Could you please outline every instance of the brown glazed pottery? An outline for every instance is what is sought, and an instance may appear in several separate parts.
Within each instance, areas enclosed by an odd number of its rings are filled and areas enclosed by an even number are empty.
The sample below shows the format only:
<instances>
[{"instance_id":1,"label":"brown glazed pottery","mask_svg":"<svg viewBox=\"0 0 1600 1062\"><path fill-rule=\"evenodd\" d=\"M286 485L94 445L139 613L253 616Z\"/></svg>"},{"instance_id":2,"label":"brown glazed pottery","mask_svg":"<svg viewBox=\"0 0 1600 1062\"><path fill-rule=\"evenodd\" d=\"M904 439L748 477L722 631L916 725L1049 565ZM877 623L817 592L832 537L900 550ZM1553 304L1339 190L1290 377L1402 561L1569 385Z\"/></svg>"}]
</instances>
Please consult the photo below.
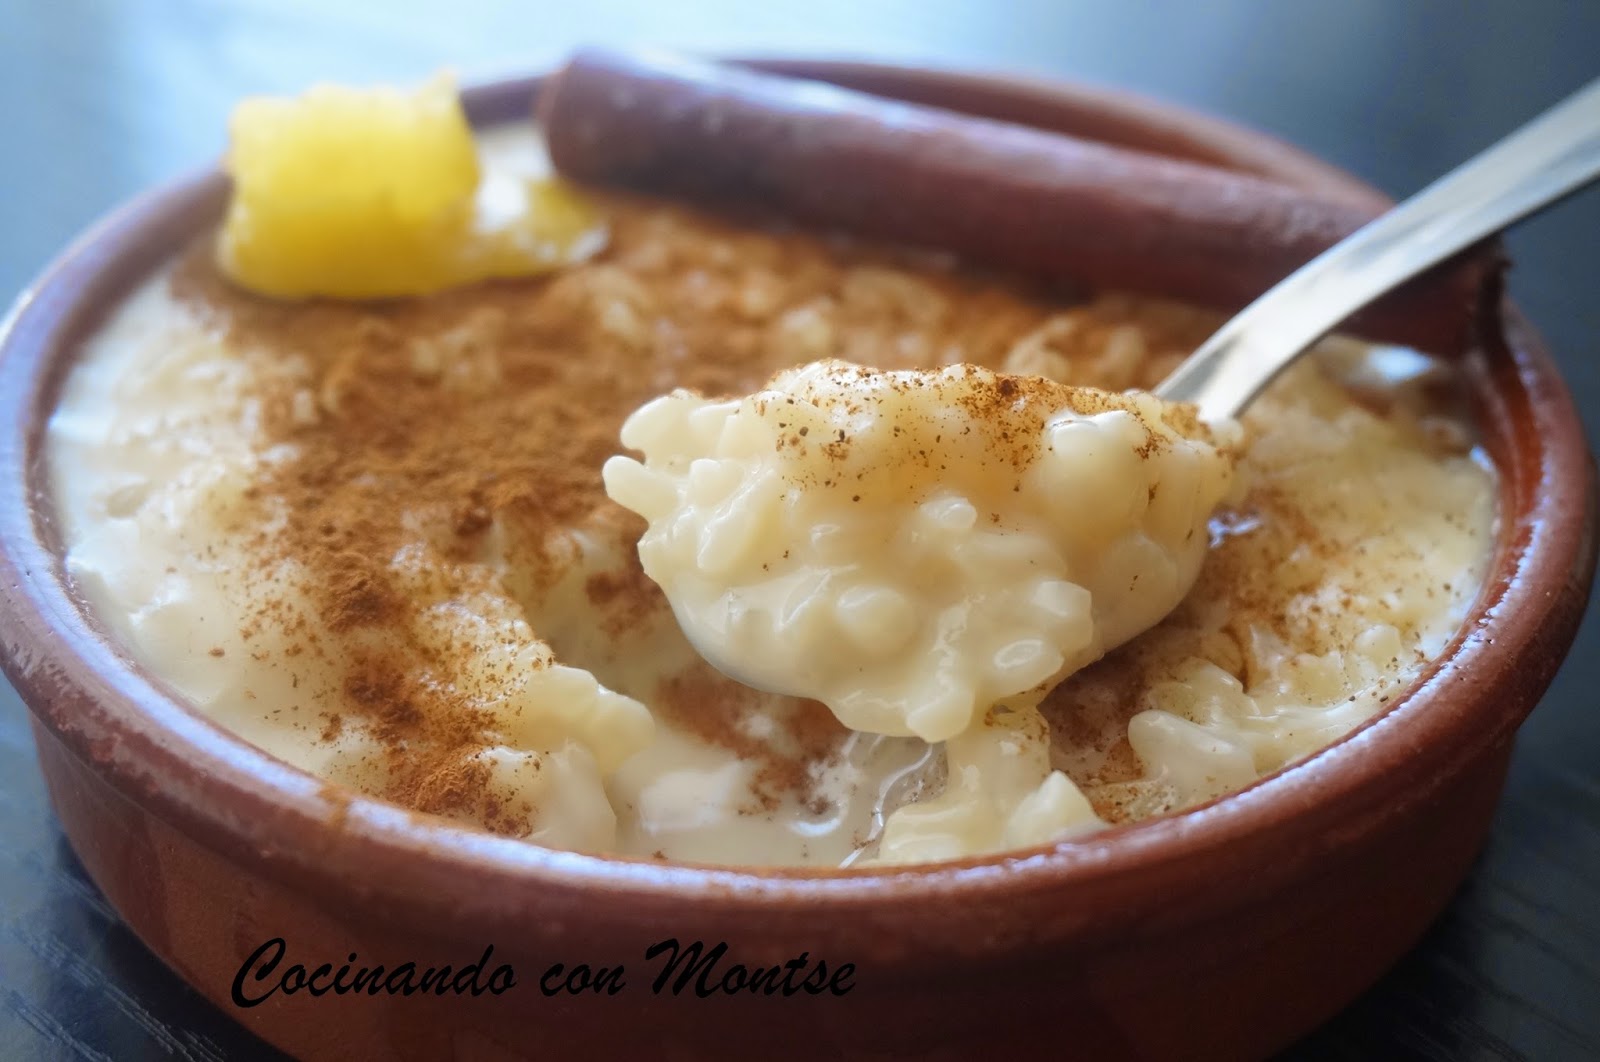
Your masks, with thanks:
<instances>
[{"instance_id":1,"label":"brown glazed pottery","mask_svg":"<svg viewBox=\"0 0 1600 1062\"><path fill-rule=\"evenodd\" d=\"M665 865L552 851L463 829L330 788L243 743L188 709L113 643L65 582L44 461L44 426L74 352L109 308L181 244L220 218L226 181L214 172L148 194L99 225L57 261L11 314L0 360L0 657L32 713L41 767L64 830L93 880L153 952L239 1022L290 1053L315 1058L971 1058L987 1052L1025 1058L1249 1058L1271 1053L1345 1006L1416 940L1465 874L1486 834L1518 726L1547 686L1574 635L1594 568L1593 468L1568 393L1536 336L1516 314L1469 364L1486 444L1501 473L1502 525L1490 576L1469 621L1440 661L1392 708L1331 748L1214 804L1057 846L964 863L888 871L740 870ZM1376 193L1342 173L1267 137L1158 103L1062 85L854 64L781 62L771 68L1218 163L1369 202ZM454 969L423 992L330 991L381 963L385 980L406 963ZM535 79L491 85L469 93L469 110L480 123L527 115ZM671 941L726 948L704 980L655 990ZM792 992L724 994L735 967L778 967Z\"/></svg>"}]
</instances>

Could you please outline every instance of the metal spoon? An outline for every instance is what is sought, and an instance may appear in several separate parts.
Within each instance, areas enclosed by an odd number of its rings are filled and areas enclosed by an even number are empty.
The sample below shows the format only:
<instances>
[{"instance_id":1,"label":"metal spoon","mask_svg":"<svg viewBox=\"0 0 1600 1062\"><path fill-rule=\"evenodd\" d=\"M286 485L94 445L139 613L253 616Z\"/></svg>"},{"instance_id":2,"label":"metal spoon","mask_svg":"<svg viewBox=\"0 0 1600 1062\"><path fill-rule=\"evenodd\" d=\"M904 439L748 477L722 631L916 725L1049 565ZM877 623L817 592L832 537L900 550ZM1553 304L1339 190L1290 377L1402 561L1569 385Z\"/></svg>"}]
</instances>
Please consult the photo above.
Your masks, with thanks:
<instances>
[{"instance_id":1,"label":"metal spoon","mask_svg":"<svg viewBox=\"0 0 1600 1062\"><path fill-rule=\"evenodd\" d=\"M1354 312L1435 264L1600 178L1600 78L1572 96L1313 259L1245 308L1187 358L1154 392L1161 398L1196 403L1206 419L1235 416L1302 352Z\"/></svg>"}]
</instances>

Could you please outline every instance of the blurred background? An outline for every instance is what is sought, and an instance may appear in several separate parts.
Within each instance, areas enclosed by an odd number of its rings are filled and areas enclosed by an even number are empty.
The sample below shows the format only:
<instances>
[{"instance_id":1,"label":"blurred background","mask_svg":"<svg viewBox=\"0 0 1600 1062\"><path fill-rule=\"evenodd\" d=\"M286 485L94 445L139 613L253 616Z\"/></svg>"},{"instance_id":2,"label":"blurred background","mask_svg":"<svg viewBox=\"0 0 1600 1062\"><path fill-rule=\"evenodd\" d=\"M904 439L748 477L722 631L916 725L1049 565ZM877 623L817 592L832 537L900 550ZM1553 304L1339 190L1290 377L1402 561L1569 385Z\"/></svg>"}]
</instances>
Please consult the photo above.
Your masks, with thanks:
<instances>
[{"instance_id":1,"label":"blurred background","mask_svg":"<svg viewBox=\"0 0 1600 1062\"><path fill-rule=\"evenodd\" d=\"M579 0L534 2L362 0L0 0L0 294L8 303L61 247L93 219L137 190L213 161L224 148L227 111L243 94L296 92L315 80L413 82L446 65L467 81L549 67L578 43L649 44L706 53L799 54L871 58L1076 79L1169 98L1276 133L1403 197L1600 74L1600 0L1459 4L1418 0L1355 0L1318 4L1255 0L1075 2L1068 0L767 0ZM1600 1057L1600 627L1592 611L1571 660L1524 733L1491 845L1462 893L1417 950L1357 1006L1292 1053L1294 1058L1565 1058ZM37 776L23 708L0 683L0 1057L247 1058L262 1049L163 969L114 918L58 837ZM1591 189L1512 235L1512 295L1549 341L1583 407L1592 445L1600 435L1600 193Z\"/></svg>"}]
</instances>

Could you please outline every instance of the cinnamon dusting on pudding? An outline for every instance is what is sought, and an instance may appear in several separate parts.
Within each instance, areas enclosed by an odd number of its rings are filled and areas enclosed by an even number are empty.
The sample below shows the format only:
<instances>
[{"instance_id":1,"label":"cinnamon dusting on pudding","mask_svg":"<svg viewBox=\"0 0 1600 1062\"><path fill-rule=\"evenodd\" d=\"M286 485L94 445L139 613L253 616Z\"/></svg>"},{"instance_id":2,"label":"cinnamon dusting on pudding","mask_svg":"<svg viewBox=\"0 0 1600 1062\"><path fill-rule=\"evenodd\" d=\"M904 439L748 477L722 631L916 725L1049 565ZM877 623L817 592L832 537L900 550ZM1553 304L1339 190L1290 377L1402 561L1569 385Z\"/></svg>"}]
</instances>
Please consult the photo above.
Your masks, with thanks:
<instances>
[{"instance_id":1,"label":"cinnamon dusting on pudding","mask_svg":"<svg viewBox=\"0 0 1600 1062\"><path fill-rule=\"evenodd\" d=\"M640 826L647 786L574 753L526 689L557 689L578 670L647 705L668 731L748 768L731 786L743 815L726 833L785 814L827 815L829 771L847 775L845 730L813 703L757 695L685 654L669 608L635 557L643 522L605 499L600 474L624 418L648 398L682 386L710 395L750 394L778 370L833 357L889 370L963 364L1110 390L1152 387L1218 323L1212 314L1106 295L1089 302L913 257L627 197L599 196L612 236L601 256L550 278L490 283L401 302L281 304L239 293L218 277L203 245L178 265L164 314L210 322L178 337L120 332L118 352L143 344L139 372L100 371L125 392L88 394L121 417L163 418L203 447L231 447L226 477L156 484L144 510L95 442L52 423L53 463L91 481L57 474L69 528L140 533L155 562L133 571L118 538L68 537L73 576L158 672L190 677L193 701L275 754L334 782L539 843L725 862L833 860L833 838L782 848L694 848L672 824ZM1111 822L1158 813L1197 798L1160 773L1165 730L1130 739L1130 725L1156 707L1173 720L1220 720L1208 731L1262 771L1340 736L1393 695L1476 589L1478 529L1492 521L1492 496L1448 415L1420 428L1402 402L1381 423L1314 366L1301 366L1252 413L1251 493L1211 523L1212 549L1194 591L1168 620L1058 689L1043 706L1053 733L1053 758ZM168 383L205 371L208 421L166 419L191 394ZM854 459L855 441L794 430L794 445L828 447L842 470ZM608 818L551 828L560 808L600 808ZM1025 401L1031 383L997 385L987 402ZM116 520L97 509L96 475L110 482ZM144 438L118 421L104 452ZM724 799L710 790L676 808L685 814ZM843 497L872 502L862 485L842 483ZM584 737L594 748L624 717ZM166 619L170 586L189 589ZM1385 484L1375 497L1336 486Z\"/></svg>"},{"instance_id":2,"label":"cinnamon dusting on pudding","mask_svg":"<svg viewBox=\"0 0 1600 1062\"><path fill-rule=\"evenodd\" d=\"M218 276L202 245L185 257L172 281L176 295L224 329L231 345L304 361L305 372L259 393L264 448L286 448L250 490L260 571L250 632L293 630L294 646L276 664L292 670L303 653L343 676L333 690L306 690L306 699L345 721L318 731L319 740L339 741L354 724L384 750L380 772L358 772L363 787L418 810L474 819L512 835L528 832L527 822L496 799L482 752L493 743L494 716L480 707L503 676L481 676L473 666L484 647L469 640L443 647L416 635L419 613L429 603L484 593L510 593L521 614L533 613L576 562L575 531L604 539L620 563L584 576L582 590L605 635L621 638L668 613L660 591L640 570L634 548L643 522L606 499L599 473L625 415L665 384L731 394L808 355L870 351L880 365L915 365L930 359L998 361L1015 340L1047 318L1053 307L1016 295L1001 282L908 263L893 253L835 245L806 235L737 228L682 209L617 197L607 201L612 246L597 259L548 280L490 283L406 301L278 303L239 292ZM814 801L808 781L848 734L816 704L786 703L789 735L775 742L744 734L736 723L751 691L698 663L662 684L655 707L686 731L750 760L759 804L767 809L787 794ZM432 559L419 568L394 563L420 542ZM491 540L506 554L506 571L481 562ZM286 592L285 561L300 573Z\"/></svg>"}]
</instances>

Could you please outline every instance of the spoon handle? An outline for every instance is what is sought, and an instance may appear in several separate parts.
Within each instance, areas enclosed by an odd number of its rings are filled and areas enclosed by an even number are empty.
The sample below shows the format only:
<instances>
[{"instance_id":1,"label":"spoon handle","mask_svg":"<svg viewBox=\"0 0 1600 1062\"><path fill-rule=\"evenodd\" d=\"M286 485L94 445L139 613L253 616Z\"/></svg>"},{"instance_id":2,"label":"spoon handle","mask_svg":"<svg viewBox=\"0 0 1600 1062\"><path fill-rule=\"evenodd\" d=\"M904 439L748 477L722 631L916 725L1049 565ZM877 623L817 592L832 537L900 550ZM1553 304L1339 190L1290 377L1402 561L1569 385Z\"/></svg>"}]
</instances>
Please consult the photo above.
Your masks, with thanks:
<instances>
[{"instance_id":1,"label":"spoon handle","mask_svg":"<svg viewBox=\"0 0 1600 1062\"><path fill-rule=\"evenodd\" d=\"M1313 259L1249 305L1195 351L1155 392L1163 398L1196 403L1206 419L1237 415L1296 356L1356 310L1437 263L1600 178L1600 79L1595 80L1561 103Z\"/></svg>"}]
</instances>

